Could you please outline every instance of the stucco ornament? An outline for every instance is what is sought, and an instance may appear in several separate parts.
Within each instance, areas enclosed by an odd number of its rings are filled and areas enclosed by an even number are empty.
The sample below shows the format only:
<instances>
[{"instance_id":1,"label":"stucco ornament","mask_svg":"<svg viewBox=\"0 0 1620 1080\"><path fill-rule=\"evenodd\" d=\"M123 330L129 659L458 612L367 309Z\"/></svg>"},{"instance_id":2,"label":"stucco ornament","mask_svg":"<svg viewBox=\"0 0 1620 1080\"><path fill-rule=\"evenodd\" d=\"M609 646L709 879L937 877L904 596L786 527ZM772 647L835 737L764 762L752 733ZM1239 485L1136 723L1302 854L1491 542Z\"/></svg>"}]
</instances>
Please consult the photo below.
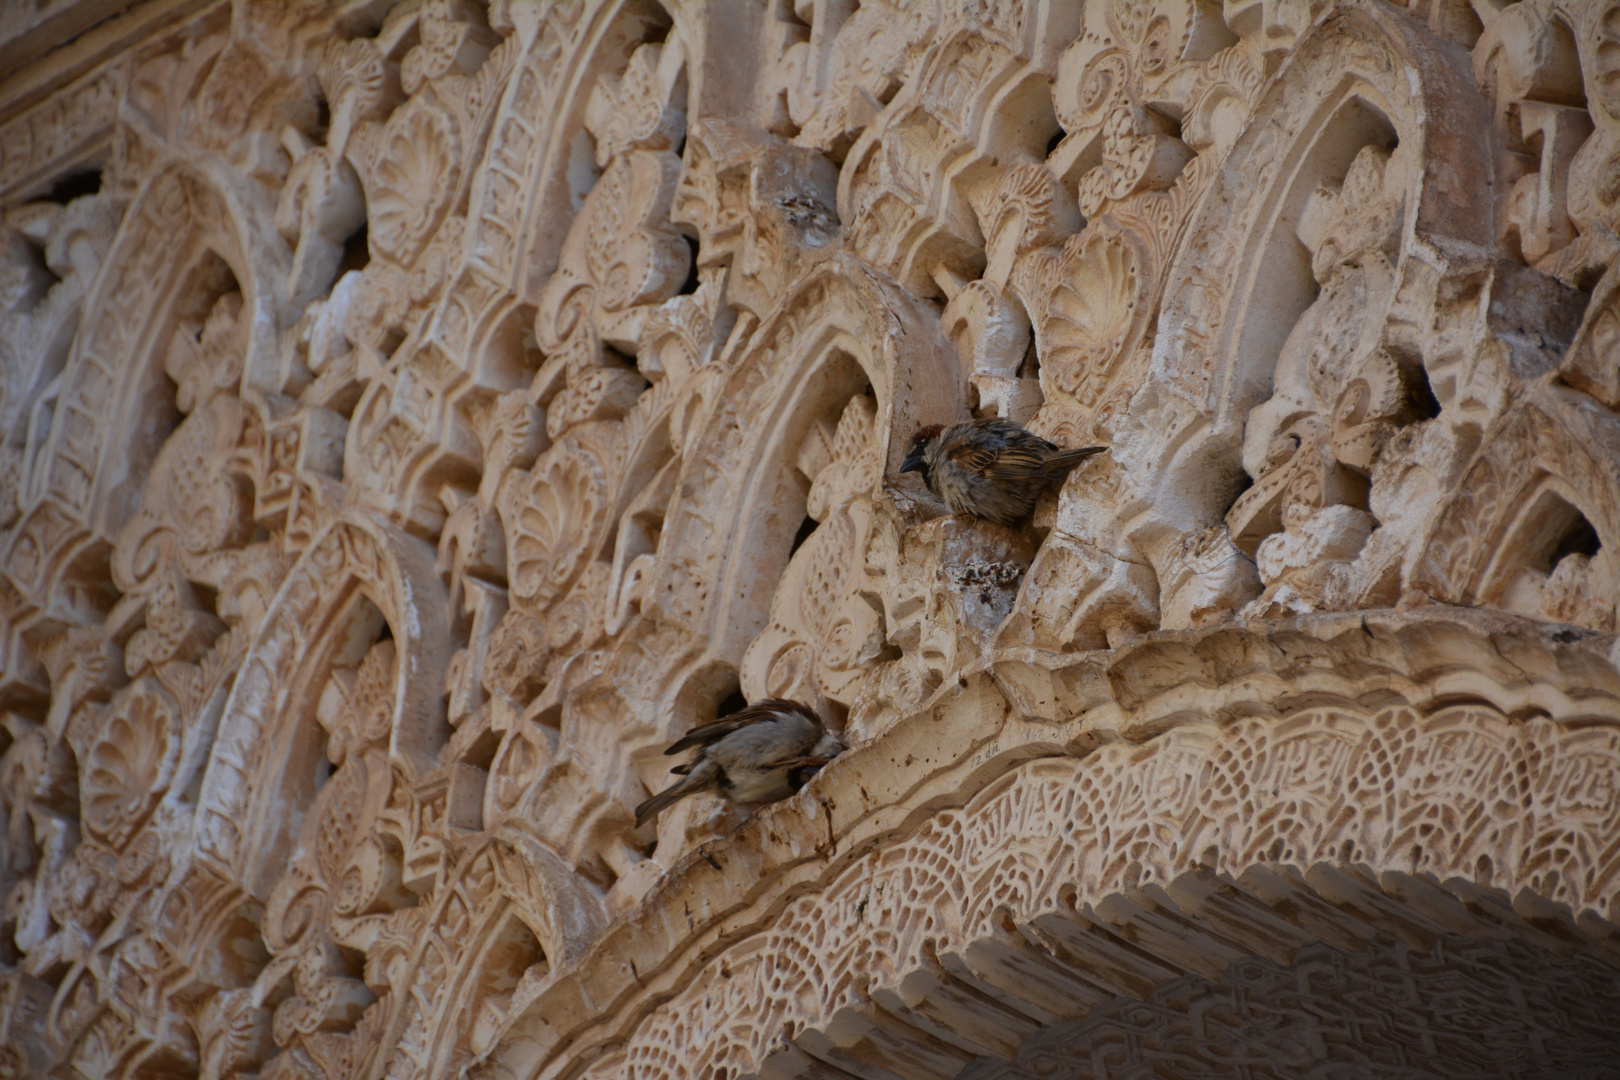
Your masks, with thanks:
<instances>
[{"instance_id":1,"label":"stucco ornament","mask_svg":"<svg viewBox=\"0 0 1620 1080\"><path fill-rule=\"evenodd\" d=\"M0 995L0 1077L576 1080L592 1078L1203 1076L1233 1065L1279 1075L1613 1070L1620 968L1620 0L1201 0L860 2L59 0L0 6ZM787 800L745 813L703 794L638 827L634 808L670 779L664 748L696 723L772 695L802 700L851 747ZM1104 443L1016 530L953 515L899 465L917 428L1004 417L1068 448Z\"/></svg>"}]
</instances>

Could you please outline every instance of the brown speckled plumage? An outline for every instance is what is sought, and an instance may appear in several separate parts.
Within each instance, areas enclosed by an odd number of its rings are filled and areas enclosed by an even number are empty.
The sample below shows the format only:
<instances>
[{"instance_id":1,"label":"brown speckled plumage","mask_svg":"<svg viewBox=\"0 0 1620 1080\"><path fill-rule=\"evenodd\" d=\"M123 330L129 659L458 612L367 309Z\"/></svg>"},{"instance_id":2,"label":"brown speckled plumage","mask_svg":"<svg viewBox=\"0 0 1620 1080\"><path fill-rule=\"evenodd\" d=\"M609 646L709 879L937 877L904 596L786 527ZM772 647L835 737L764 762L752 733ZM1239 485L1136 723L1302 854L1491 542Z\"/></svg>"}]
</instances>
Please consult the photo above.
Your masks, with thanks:
<instances>
[{"instance_id":1,"label":"brown speckled plumage","mask_svg":"<svg viewBox=\"0 0 1620 1080\"><path fill-rule=\"evenodd\" d=\"M669 756L696 746L699 752L692 760L670 770L683 778L636 807L636 823L638 827L675 802L698 791L715 790L732 801L749 804L772 802L793 794L821 767L846 748L840 736L825 729L815 711L800 702L768 698L730 715L693 728L664 752Z\"/></svg>"},{"instance_id":2,"label":"brown speckled plumage","mask_svg":"<svg viewBox=\"0 0 1620 1080\"><path fill-rule=\"evenodd\" d=\"M1056 484L1077 464L1107 448L1098 446L1065 451L1007 419L981 419L945 428L933 424L915 432L902 471L920 471L928 488L954 511L1014 527L1029 517L1039 497Z\"/></svg>"}]
</instances>

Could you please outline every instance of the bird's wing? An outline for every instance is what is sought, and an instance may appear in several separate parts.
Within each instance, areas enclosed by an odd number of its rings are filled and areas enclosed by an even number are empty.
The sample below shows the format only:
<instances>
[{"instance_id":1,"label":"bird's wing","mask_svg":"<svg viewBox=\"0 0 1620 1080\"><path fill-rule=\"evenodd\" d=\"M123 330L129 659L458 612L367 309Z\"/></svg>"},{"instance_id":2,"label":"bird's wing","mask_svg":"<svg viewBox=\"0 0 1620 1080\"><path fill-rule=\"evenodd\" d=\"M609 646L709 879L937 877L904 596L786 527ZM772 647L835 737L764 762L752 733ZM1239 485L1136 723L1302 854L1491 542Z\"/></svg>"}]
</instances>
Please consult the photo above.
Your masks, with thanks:
<instances>
[{"instance_id":1,"label":"bird's wing","mask_svg":"<svg viewBox=\"0 0 1620 1080\"><path fill-rule=\"evenodd\" d=\"M712 788L719 778L719 769L711 762L696 762L690 774L649 798L636 807L635 818L637 829L669 806L691 794Z\"/></svg>"},{"instance_id":2,"label":"bird's wing","mask_svg":"<svg viewBox=\"0 0 1620 1080\"><path fill-rule=\"evenodd\" d=\"M814 765L826 765L832 760L832 756L822 755L801 755L785 757L768 762L760 767L767 769L797 768Z\"/></svg>"},{"instance_id":3,"label":"bird's wing","mask_svg":"<svg viewBox=\"0 0 1620 1080\"><path fill-rule=\"evenodd\" d=\"M1047 475L1044 455L1036 448L1017 445L1004 445L993 447L978 447L963 444L950 450L947 455L961 468L989 479L1003 480L1043 478Z\"/></svg>"},{"instance_id":4,"label":"bird's wing","mask_svg":"<svg viewBox=\"0 0 1620 1080\"><path fill-rule=\"evenodd\" d=\"M1046 458L1046 467L1050 472L1057 473L1065 472L1081 462L1105 451L1109 448L1102 445L1055 452Z\"/></svg>"},{"instance_id":5,"label":"bird's wing","mask_svg":"<svg viewBox=\"0 0 1620 1080\"><path fill-rule=\"evenodd\" d=\"M707 746L732 733L752 724L773 719L780 712L795 712L803 714L815 723L819 732L820 722L814 713L796 702L767 698L735 713L692 728L665 751L665 755L673 755L695 746Z\"/></svg>"},{"instance_id":6,"label":"bird's wing","mask_svg":"<svg viewBox=\"0 0 1620 1080\"><path fill-rule=\"evenodd\" d=\"M665 755L673 755L695 746L706 746L734 732L759 717L749 717L745 714L753 710L744 711L694 727L664 751Z\"/></svg>"}]
</instances>

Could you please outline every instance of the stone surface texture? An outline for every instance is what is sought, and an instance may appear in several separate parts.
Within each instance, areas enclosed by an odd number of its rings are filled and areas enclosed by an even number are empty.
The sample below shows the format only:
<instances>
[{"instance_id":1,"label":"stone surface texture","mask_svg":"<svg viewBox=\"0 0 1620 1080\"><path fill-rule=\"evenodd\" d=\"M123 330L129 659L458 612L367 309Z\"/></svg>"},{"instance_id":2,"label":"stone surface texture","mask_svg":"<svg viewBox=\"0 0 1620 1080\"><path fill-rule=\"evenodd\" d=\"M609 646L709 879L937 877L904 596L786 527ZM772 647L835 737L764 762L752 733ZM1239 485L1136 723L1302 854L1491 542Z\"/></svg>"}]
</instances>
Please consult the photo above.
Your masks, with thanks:
<instances>
[{"instance_id":1,"label":"stone surface texture","mask_svg":"<svg viewBox=\"0 0 1620 1080\"><path fill-rule=\"evenodd\" d=\"M0 17L0 1077L315 1080L677 1078L1620 1076L1620 123L1620 0L419 0L16 0ZM667 743L720 709L768 696L803 699L852 745L795 797L750 815L704 795L637 830L632 808L667 780ZM1065 446L1107 443L1017 530L950 516L899 463L918 425L1006 416Z\"/></svg>"}]
</instances>

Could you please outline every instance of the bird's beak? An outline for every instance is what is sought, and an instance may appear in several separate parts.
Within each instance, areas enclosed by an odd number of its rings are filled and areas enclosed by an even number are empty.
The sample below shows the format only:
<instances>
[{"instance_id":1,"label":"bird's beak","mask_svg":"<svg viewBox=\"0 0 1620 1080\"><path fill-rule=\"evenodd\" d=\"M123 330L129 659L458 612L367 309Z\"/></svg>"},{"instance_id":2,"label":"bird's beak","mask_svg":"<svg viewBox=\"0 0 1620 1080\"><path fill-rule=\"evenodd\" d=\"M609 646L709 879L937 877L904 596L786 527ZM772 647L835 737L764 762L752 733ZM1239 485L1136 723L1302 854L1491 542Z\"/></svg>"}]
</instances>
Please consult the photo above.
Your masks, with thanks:
<instances>
[{"instance_id":1,"label":"bird's beak","mask_svg":"<svg viewBox=\"0 0 1620 1080\"><path fill-rule=\"evenodd\" d=\"M924 468L924 462L922 454L918 453L910 456L905 459L899 471L901 473L920 471Z\"/></svg>"}]
</instances>

